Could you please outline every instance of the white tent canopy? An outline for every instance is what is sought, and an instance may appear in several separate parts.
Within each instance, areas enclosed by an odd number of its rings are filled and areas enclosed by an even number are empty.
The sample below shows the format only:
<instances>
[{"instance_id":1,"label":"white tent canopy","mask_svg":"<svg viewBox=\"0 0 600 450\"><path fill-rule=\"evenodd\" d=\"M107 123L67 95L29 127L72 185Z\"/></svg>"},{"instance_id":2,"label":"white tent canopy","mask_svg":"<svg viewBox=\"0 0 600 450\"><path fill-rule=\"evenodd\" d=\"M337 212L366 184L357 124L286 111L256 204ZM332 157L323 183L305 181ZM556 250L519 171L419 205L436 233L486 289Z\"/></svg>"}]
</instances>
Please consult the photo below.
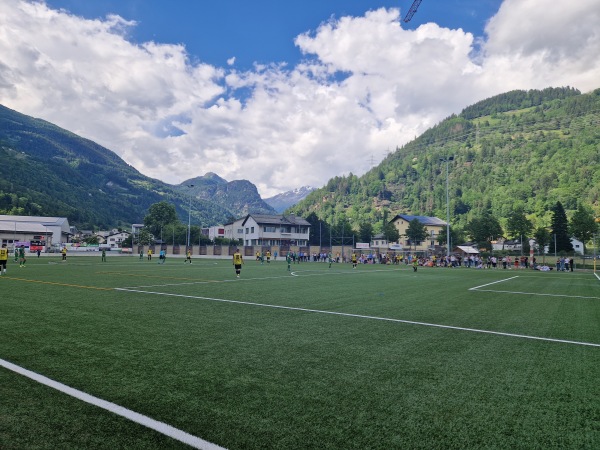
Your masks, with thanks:
<instances>
[{"instance_id":1,"label":"white tent canopy","mask_svg":"<svg viewBox=\"0 0 600 450\"><path fill-rule=\"evenodd\" d=\"M464 253L465 254L479 254L479 251L475 248L471 246L456 246L453 251L457 253L460 252Z\"/></svg>"}]
</instances>

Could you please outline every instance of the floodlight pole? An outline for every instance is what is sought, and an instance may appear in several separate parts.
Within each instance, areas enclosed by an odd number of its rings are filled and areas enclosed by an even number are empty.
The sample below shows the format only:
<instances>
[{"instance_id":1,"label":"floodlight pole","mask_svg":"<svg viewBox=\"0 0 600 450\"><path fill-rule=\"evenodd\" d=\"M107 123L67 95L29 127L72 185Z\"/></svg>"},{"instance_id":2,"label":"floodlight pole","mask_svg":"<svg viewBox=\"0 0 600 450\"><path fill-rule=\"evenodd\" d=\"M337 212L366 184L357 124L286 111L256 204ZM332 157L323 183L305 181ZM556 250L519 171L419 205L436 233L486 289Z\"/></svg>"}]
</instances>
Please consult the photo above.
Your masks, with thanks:
<instances>
[{"instance_id":1,"label":"floodlight pole","mask_svg":"<svg viewBox=\"0 0 600 450\"><path fill-rule=\"evenodd\" d=\"M189 200L188 219L187 240L186 241L186 254L189 249L190 245L190 239L191 219L191 201L192 197L191 192L188 192L189 196ZM195 186L192 184L188 185L186 186L191 189Z\"/></svg>"},{"instance_id":2,"label":"floodlight pole","mask_svg":"<svg viewBox=\"0 0 600 450\"><path fill-rule=\"evenodd\" d=\"M450 255L450 227L449 220L450 222L449 205L449 161L452 161L454 158L454 156L450 156L441 158L439 160L446 163L446 209L447 223L446 227L447 235L447 257L451 256Z\"/></svg>"}]
</instances>

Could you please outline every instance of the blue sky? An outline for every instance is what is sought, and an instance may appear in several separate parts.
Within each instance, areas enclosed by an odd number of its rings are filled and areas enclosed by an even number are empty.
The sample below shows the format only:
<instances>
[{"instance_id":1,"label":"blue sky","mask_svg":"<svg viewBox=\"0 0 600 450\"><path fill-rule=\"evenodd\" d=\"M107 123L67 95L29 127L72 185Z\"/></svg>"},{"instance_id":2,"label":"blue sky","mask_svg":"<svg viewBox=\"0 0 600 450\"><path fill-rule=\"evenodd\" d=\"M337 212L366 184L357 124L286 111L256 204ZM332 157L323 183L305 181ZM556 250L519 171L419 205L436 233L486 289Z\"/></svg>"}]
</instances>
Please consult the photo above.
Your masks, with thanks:
<instances>
[{"instance_id":1,"label":"blue sky","mask_svg":"<svg viewBox=\"0 0 600 450\"><path fill-rule=\"evenodd\" d=\"M391 153L445 118L478 101L510 90L568 86L587 92L600 87L600 0L423 0L411 23L402 22L413 0L297 0L188 0L0 0L0 105L46 120L109 148L142 173L175 185L212 171L228 181L246 179L255 184L263 198L303 186L323 187L331 177L365 173Z\"/></svg>"},{"instance_id":2,"label":"blue sky","mask_svg":"<svg viewBox=\"0 0 600 450\"><path fill-rule=\"evenodd\" d=\"M297 63L302 55L294 44L294 39L297 35L317 28L320 23L332 17L355 16L363 15L366 11L383 7L400 9L404 18L414 0L379 1L375 0L201 0L104 0L100 1L80 0L47 0L48 5L57 8L63 8L86 18L104 17L108 14L117 14L126 19L136 21L138 25L133 29L131 37L136 42L155 41L166 43L183 43L190 54L203 61L215 65L226 65L229 58L235 57L237 68L249 68L256 62L263 64L275 62ZM462 28L478 37L483 35L485 22L498 10L501 0L423 0L411 22L403 23L404 28L413 29L424 23L434 22L443 27Z\"/></svg>"}]
</instances>

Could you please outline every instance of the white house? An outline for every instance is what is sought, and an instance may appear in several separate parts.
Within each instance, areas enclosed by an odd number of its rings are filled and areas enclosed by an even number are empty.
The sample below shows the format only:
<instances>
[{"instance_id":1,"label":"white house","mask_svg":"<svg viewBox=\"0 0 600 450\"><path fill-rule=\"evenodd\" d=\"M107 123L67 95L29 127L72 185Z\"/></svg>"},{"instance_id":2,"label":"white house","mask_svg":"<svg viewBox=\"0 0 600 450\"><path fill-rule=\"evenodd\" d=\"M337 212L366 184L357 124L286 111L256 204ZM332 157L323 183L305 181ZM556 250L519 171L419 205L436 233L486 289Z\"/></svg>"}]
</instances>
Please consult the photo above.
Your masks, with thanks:
<instances>
[{"instance_id":1,"label":"white house","mask_svg":"<svg viewBox=\"0 0 600 450\"><path fill-rule=\"evenodd\" d=\"M202 230L202 234L208 236L208 238L212 241L213 241L217 238L226 238L226 230L225 226L210 226L212 227L204 228Z\"/></svg>"},{"instance_id":2,"label":"white house","mask_svg":"<svg viewBox=\"0 0 600 450\"><path fill-rule=\"evenodd\" d=\"M572 237L571 239L571 243L574 249L574 252L578 254L583 255L584 253L584 243Z\"/></svg>"},{"instance_id":3,"label":"white house","mask_svg":"<svg viewBox=\"0 0 600 450\"><path fill-rule=\"evenodd\" d=\"M131 233L127 232L119 232L108 235L106 238L106 244L110 246L110 248L120 248L123 241L129 237Z\"/></svg>"},{"instance_id":4,"label":"white house","mask_svg":"<svg viewBox=\"0 0 600 450\"><path fill-rule=\"evenodd\" d=\"M522 247L521 240L503 240L501 239L497 241L492 243L493 250L503 251L501 250L510 251L520 251ZM570 240L573 247L575 253L582 255L584 254L584 243L571 236ZM546 254L554 254L553 244L545 245L544 252ZM529 241L535 244L535 240L533 239ZM537 250L537 244L536 247Z\"/></svg>"},{"instance_id":5,"label":"white house","mask_svg":"<svg viewBox=\"0 0 600 450\"><path fill-rule=\"evenodd\" d=\"M246 218L244 217L231 222L224 225L224 237L228 239L233 240L239 241L239 240L243 241L244 237L244 229L242 224Z\"/></svg>"},{"instance_id":6,"label":"white house","mask_svg":"<svg viewBox=\"0 0 600 450\"><path fill-rule=\"evenodd\" d=\"M370 243L372 248L388 248L388 242L384 235L384 234L381 233L376 235L372 236L371 243Z\"/></svg>"},{"instance_id":7,"label":"white house","mask_svg":"<svg viewBox=\"0 0 600 450\"><path fill-rule=\"evenodd\" d=\"M296 246L308 246L310 223L304 219L293 215L273 215L249 214L243 218L235 221L229 224L225 225L225 237L235 239L242 239L244 246L279 246L283 247Z\"/></svg>"}]
</instances>

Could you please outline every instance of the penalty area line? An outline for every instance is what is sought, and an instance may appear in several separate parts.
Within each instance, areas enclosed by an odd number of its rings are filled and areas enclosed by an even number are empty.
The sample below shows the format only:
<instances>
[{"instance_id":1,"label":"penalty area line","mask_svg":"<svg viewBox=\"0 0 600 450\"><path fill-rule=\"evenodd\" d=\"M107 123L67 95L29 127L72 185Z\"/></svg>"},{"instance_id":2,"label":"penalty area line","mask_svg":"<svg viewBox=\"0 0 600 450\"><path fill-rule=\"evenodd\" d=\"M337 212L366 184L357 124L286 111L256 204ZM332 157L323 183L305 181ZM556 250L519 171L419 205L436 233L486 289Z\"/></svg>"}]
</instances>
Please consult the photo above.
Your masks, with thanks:
<instances>
[{"instance_id":1,"label":"penalty area line","mask_svg":"<svg viewBox=\"0 0 600 450\"><path fill-rule=\"evenodd\" d=\"M110 402L101 399L31 371L4 360L0 358L0 366L54 389L85 402L101 408L144 426L188 445L194 448L206 450L221 450L224 448L192 435L169 425Z\"/></svg>"},{"instance_id":2,"label":"penalty area line","mask_svg":"<svg viewBox=\"0 0 600 450\"><path fill-rule=\"evenodd\" d=\"M483 287L484 287L512 280L518 278L518 276L514 276L509 278L496 281L478 286L468 289L471 290L477 290Z\"/></svg>"},{"instance_id":3,"label":"penalty area line","mask_svg":"<svg viewBox=\"0 0 600 450\"><path fill-rule=\"evenodd\" d=\"M204 300L226 303L261 307L293 311L332 315L355 318L375 320L429 327L452 330L486 334L500 336L567 344L585 346L596 347L600 348L600 343L593 343L569 340L550 338L528 335L494 331L439 324L373 316L322 310L311 309L279 305L275 305L244 301L197 296L149 291L119 288L115 288L115 290L126 292L130 292L191 299Z\"/></svg>"},{"instance_id":4,"label":"penalty area line","mask_svg":"<svg viewBox=\"0 0 600 450\"><path fill-rule=\"evenodd\" d=\"M478 292L486 292L501 293L521 295L542 296L554 297L567 298L590 299L600 299L600 297L584 296L572 295L543 293L527 292L513 291L485 289L479 289Z\"/></svg>"}]
</instances>

